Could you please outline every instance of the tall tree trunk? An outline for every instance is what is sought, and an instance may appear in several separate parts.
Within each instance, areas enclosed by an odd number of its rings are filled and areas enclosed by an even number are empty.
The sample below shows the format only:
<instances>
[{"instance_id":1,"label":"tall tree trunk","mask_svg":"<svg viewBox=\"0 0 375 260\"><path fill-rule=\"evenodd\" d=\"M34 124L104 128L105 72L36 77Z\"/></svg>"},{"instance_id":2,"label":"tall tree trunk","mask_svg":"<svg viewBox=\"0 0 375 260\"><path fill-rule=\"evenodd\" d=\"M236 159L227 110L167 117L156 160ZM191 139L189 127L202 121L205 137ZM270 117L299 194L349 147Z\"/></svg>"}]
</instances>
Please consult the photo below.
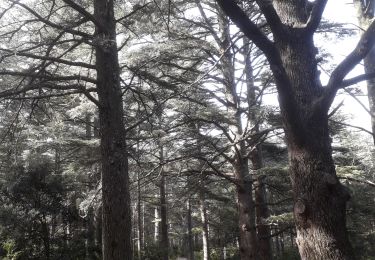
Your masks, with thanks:
<instances>
[{"instance_id":1,"label":"tall tree trunk","mask_svg":"<svg viewBox=\"0 0 375 260\"><path fill-rule=\"evenodd\" d=\"M44 250L45 259L48 260L49 260L51 256L51 252L50 247L51 246L50 241L49 227L46 216L43 214L41 221L42 229L42 235Z\"/></svg>"},{"instance_id":2,"label":"tall tree trunk","mask_svg":"<svg viewBox=\"0 0 375 260\"><path fill-rule=\"evenodd\" d=\"M266 193L266 189L265 185L264 180L266 176L258 173L255 184L255 202L257 231L258 241L258 253L259 251L258 260L267 260L272 259L271 234L270 227L265 221L270 215L269 210L267 204ZM263 168L263 162L261 150L261 144L251 152L250 157L253 166L253 170L256 171Z\"/></svg>"},{"instance_id":3,"label":"tall tree trunk","mask_svg":"<svg viewBox=\"0 0 375 260\"><path fill-rule=\"evenodd\" d=\"M160 224L159 226L160 221L159 210L157 206L155 206L154 211L154 239L155 245L159 240L159 236L160 228Z\"/></svg>"},{"instance_id":4,"label":"tall tree trunk","mask_svg":"<svg viewBox=\"0 0 375 260\"><path fill-rule=\"evenodd\" d=\"M187 201L187 231L188 249L188 260L194 260L194 253L193 244L192 225L192 217L191 212L192 214L191 207L190 197Z\"/></svg>"},{"instance_id":5,"label":"tall tree trunk","mask_svg":"<svg viewBox=\"0 0 375 260\"><path fill-rule=\"evenodd\" d=\"M200 210L202 225L202 232L203 252L203 260L210 260L210 254L209 235L209 229L208 222L206 205L204 193L202 191L200 194Z\"/></svg>"},{"instance_id":6,"label":"tall tree trunk","mask_svg":"<svg viewBox=\"0 0 375 260\"><path fill-rule=\"evenodd\" d=\"M94 248L95 250L95 235L94 216L94 209L91 207L89 207L87 215L85 220L86 232L86 239L85 243L86 255L86 259L88 260L95 259Z\"/></svg>"},{"instance_id":7,"label":"tall tree trunk","mask_svg":"<svg viewBox=\"0 0 375 260\"><path fill-rule=\"evenodd\" d=\"M138 238L137 240L137 244L138 258L141 259L143 248L144 250L144 241L143 232L144 234L143 227L142 209L141 194L140 176L140 172L138 170L137 179L137 220L138 224L137 231Z\"/></svg>"},{"instance_id":8,"label":"tall tree trunk","mask_svg":"<svg viewBox=\"0 0 375 260\"><path fill-rule=\"evenodd\" d=\"M143 215L142 199L141 192L142 194L141 181L141 169L139 166L137 169L137 225L137 236L138 236L137 240L137 244L138 260L142 259L142 252L144 249L144 236ZM137 139L136 150L136 154L138 162L139 164L141 159L140 152L140 144L139 139ZM140 129L138 126L137 134L138 138L140 135Z\"/></svg>"},{"instance_id":9,"label":"tall tree trunk","mask_svg":"<svg viewBox=\"0 0 375 260\"><path fill-rule=\"evenodd\" d=\"M259 145L253 149L249 156L253 167L253 171L257 173L255 185L256 223L257 227L258 247L258 260L268 260L272 259L271 234L269 225L263 223L269 217L269 213L266 196L266 189L263 179L264 181L265 176L259 174L259 170L263 167L262 146ZM251 60L251 51L249 47L249 39L244 38L245 67L245 71L247 90L247 98L249 118L250 122L252 125L255 133L259 133L259 120L256 114L255 106L259 108L255 91L253 68Z\"/></svg>"},{"instance_id":10,"label":"tall tree trunk","mask_svg":"<svg viewBox=\"0 0 375 260\"><path fill-rule=\"evenodd\" d=\"M103 219L102 223L103 235L103 260L128 260L132 259L131 226L131 215L129 186L128 165L127 150L125 138L125 128L123 118L124 115L120 82L120 72L116 41L116 23L114 15L114 0L109 0L105 1L99 0L94 0L94 15L97 22L100 26L96 26L95 42L97 81L97 89L99 101L99 114L101 146L102 174L102 204Z\"/></svg>"},{"instance_id":11,"label":"tall tree trunk","mask_svg":"<svg viewBox=\"0 0 375 260\"><path fill-rule=\"evenodd\" d=\"M167 210L166 189L166 179L164 165L164 150L163 145L159 143L160 148L160 154L159 152L161 166L160 173L159 191L160 193L160 226L161 230L160 242L160 246L162 250L163 254L163 260L168 260L169 258L169 244L168 229Z\"/></svg>"},{"instance_id":12,"label":"tall tree trunk","mask_svg":"<svg viewBox=\"0 0 375 260\"><path fill-rule=\"evenodd\" d=\"M249 168L245 141L242 137L243 133L242 119L241 116L243 112L241 109L240 99L237 94L237 90L235 80L235 69L233 61L233 56L229 47L230 47L231 38L229 28L229 20L222 15L219 18L220 25L222 32L222 46L223 56L221 66L222 64L222 70L225 81L226 93L226 98L229 104L234 104L228 106L228 113L234 122L229 127L233 136L234 141L232 150L234 159L231 162L234 174L237 184L238 211L239 217L238 223L239 227L240 249L240 254L241 260L250 260L257 259L257 242L255 222L255 211L252 192L252 183Z\"/></svg>"},{"instance_id":13,"label":"tall tree trunk","mask_svg":"<svg viewBox=\"0 0 375 260\"><path fill-rule=\"evenodd\" d=\"M370 25L371 21L374 17L375 0L366 1L368 5L364 5L364 1L358 0L354 0L358 11L358 16L359 24L361 28L366 29ZM367 86L369 105L369 109L371 118L371 122L373 137L374 145L375 143L375 78L367 80ZM375 73L375 45L364 59L364 69L366 74Z\"/></svg>"},{"instance_id":14,"label":"tall tree trunk","mask_svg":"<svg viewBox=\"0 0 375 260\"><path fill-rule=\"evenodd\" d=\"M98 251L99 251L99 255L103 255L101 254L102 244L102 208L101 206L96 210L95 215L95 246Z\"/></svg>"}]
</instances>

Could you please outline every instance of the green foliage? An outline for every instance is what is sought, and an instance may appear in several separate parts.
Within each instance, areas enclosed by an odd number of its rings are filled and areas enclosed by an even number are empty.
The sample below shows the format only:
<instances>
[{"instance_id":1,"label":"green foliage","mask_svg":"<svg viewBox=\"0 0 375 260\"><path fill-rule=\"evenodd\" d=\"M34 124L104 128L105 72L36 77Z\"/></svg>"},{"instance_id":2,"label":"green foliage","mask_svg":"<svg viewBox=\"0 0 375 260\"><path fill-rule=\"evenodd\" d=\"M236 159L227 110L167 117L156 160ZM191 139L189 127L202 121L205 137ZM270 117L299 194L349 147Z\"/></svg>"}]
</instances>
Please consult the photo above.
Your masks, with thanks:
<instances>
[{"instance_id":1,"label":"green foliage","mask_svg":"<svg viewBox=\"0 0 375 260\"><path fill-rule=\"evenodd\" d=\"M16 242L12 239L7 239L9 240L4 241L1 246L4 251L5 251L5 255L4 258L1 259L5 260L18 260L21 255L22 255L22 251L18 251L17 249Z\"/></svg>"}]
</instances>

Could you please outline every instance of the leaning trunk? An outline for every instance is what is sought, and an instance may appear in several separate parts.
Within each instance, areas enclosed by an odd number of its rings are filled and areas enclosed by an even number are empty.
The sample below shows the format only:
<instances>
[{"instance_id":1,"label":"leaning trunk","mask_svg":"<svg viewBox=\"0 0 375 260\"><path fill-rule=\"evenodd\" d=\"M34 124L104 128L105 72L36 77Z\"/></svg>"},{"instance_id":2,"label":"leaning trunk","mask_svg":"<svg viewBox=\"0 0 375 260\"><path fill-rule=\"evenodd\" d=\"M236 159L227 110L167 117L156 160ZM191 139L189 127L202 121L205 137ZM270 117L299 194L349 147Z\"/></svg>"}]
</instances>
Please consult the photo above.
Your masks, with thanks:
<instances>
[{"instance_id":1,"label":"leaning trunk","mask_svg":"<svg viewBox=\"0 0 375 260\"><path fill-rule=\"evenodd\" d=\"M94 5L94 14L97 21L101 26L97 26L96 31L96 39L95 43L97 79L97 87L99 102L99 111L102 167L102 205L103 219L102 223L103 245L103 260L125 260L132 259L131 226L131 218L128 169L127 152L125 137L125 130L123 118L124 113L123 111L122 96L120 84L120 72L117 53L116 38L116 24L114 16L114 11L113 0L104 1L100 0L95 0Z\"/></svg>"}]
</instances>

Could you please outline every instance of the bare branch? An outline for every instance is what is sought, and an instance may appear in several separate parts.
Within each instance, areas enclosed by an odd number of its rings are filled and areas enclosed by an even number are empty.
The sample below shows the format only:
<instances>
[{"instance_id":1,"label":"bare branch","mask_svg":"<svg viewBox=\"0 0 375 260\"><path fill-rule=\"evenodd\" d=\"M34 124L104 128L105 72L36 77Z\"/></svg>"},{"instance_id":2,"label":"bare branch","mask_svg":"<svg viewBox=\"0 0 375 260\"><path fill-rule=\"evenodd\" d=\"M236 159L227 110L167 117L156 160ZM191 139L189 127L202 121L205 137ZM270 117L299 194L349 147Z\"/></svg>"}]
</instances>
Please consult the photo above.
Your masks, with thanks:
<instances>
[{"instance_id":1,"label":"bare branch","mask_svg":"<svg viewBox=\"0 0 375 260\"><path fill-rule=\"evenodd\" d=\"M375 72L372 73L362 74L349 79L343 80L343 81L341 85L342 88L350 86L358 83L362 81L373 79L375 78Z\"/></svg>"},{"instance_id":2,"label":"bare branch","mask_svg":"<svg viewBox=\"0 0 375 260\"><path fill-rule=\"evenodd\" d=\"M0 75L19 76L34 78L42 79L50 81L69 81L73 80L91 82L89 83L97 84L97 80L89 77L78 75L63 76L59 75L55 75L39 74L25 71L25 72L10 71L4 70L0 70Z\"/></svg>"},{"instance_id":3,"label":"bare branch","mask_svg":"<svg viewBox=\"0 0 375 260\"><path fill-rule=\"evenodd\" d=\"M96 69L95 65L90 64L83 62L75 62L58 58L54 57L47 56L43 56L32 54L27 52L19 51L15 51L8 49L0 48L0 52L1 51L8 53L12 53L19 56L31 58L41 60L45 60L49 61L56 62L67 65L74 66L82 67L90 69Z\"/></svg>"}]
</instances>

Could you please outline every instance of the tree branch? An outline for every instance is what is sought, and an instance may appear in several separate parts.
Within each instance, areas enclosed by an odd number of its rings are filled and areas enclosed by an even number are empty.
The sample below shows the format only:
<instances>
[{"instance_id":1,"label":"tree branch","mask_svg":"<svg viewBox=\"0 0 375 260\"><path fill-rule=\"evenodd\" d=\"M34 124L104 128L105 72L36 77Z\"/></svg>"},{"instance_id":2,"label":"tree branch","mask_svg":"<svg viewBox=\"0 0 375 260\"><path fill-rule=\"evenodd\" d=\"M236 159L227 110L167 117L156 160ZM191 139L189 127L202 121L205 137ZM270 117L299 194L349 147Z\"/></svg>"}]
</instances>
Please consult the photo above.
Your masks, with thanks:
<instances>
[{"instance_id":1,"label":"tree branch","mask_svg":"<svg viewBox=\"0 0 375 260\"><path fill-rule=\"evenodd\" d=\"M345 76L365 57L375 44L375 21L373 21L367 30L363 35L358 43L356 47L336 68L332 73L326 88L325 88L322 96L317 104L317 108L320 107L327 111L331 105L334 99L337 92L343 85Z\"/></svg>"},{"instance_id":2,"label":"tree branch","mask_svg":"<svg viewBox=\"0 0 375 260\"><path fill-rule=\"evenodd\" d=\"M66 4L91 21L99 28L101 29L99 30L105 31L105 29L101 23L90 13L87 11L81 6L76 3L72 0L63 0Z\"/></svg>"},{"instance_id":3,"label":"tree branch","mask_svg":"<svg viewBox=\"0 0 375 260\"><path fill-rule=\"evenodd\" d=\"M342 85L341 83L341 88L344 88L358 83L362 81L373 79L375 78L375 72L371 72L373 73L362 74L346 80L343 80Z\"/></svg>"},{"instance_id":4,"label":"tree branch","mask_svg":"<svg viewBox=\"0 0 375 260\"><path fill-rule=\"evenodd\" d=\"M48 56L42 56L29 53L28 52L18 51L9 50L9 49L0 48L0 52L1 51L8 53L12 53L19 56L31 58L41 60L45 60L49 61L56 62L67 65L74 66L82 67L90 69L96 69L96 66L94 65L83 62L75 62L54 57Z\"/></svg>"},{"instance_id":5,"label":"tree branch","mask_svg":"<svg viewBox=\"0 0 375 260\"><path fill-rule=\"evenodd\" d=\"M307 33L312 34L316 31L319 25L322 18L322 15L324 11L326 5L328 1L329 0L316 0L313 4L312 10L309 17L305 27L304 29Z\"/></svg>"},{"instance_id":6,"label":"tree branch","mask_svg":"<svg viewBox=\"0 0 375 260\"><path fill-rule=\"evenodd\" d=\"M279 37L283 37L286 36L286 31L283 24L274 7L273 6L273 1L265 0L255 0L266 19L268 24L270 27L272 32Z\"/></svg>"},{"instance_id":7,"label":"tree branch","mask_svg":"<svg viewBox=\"0 0 375 260\"><path fill-rule=\"evenodd\" d=\"M45 18L44 18L34 10L26 5L22 3L21 4L19 0L8 0L11 1L13 3L18 5L25 9L30 13L36 17L41 22L53 28L63 30L74 35L82 36L82 37L90 39L92 38L92 35L76 30L54 23L49 20Z\"/></svg>"},{"instance_id":8,"label":"tree branch","mask_svg":"<svg viewBox=\"0 0 375 260\"><path fill-rule=\"evenodd\" d=\"M274 60L273 56L279 57L279 55L272 41L270 41L256 25L252 22L244 11L232 0L216 0L219 5L222 9L239 28L245 35L247 37L255 43L259 49L263 51L263 53L269 58L270 64Z\"/></svg>"}]
</instances>

